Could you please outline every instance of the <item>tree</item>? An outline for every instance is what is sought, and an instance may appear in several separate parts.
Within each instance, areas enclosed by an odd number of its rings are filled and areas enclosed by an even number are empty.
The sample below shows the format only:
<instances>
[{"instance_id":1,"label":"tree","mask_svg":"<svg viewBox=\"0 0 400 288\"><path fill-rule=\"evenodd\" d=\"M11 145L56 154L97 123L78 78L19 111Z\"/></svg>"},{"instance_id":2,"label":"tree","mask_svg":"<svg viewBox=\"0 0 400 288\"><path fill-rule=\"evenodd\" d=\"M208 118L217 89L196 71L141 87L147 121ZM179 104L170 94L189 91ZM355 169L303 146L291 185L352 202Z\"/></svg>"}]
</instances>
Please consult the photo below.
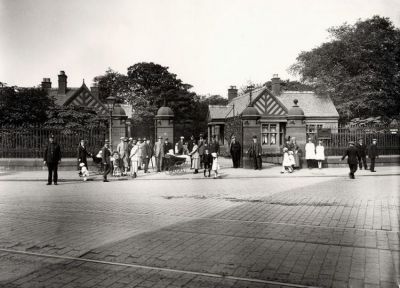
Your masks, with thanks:
<instances>
[{"instance_id":1,"label":"tree","mask_svg":"<svg viewBox=\"0 0 400 288\"><path fill-rule=\"evenodd\" d=\"M394 27L391 21L387 18L375 16L364 21L360 20L353 25L345 24L338 27L333 27L328 30L332 40L310 51L301 52L297 58L297 62L289 68L292 72L301 76L302 80L314 87L318 93L330 95L338 110L342 120L347 121L352 118L357 117L384 116L392 117L400 112L400 30Z\"/></svg>"},{"instance_id":2,"label":"tree","mask_svg":"<svg viewBox=\"0 0 400 288\"><path fill-rule=\"evenodd\" d=\"M115 71L110 68L107 69L104 75L100 75L95 77L93 81L98 85L99 89L99 99L105 103L106 101L105 99L110 96L116 97L121 96L122 92L127 90L126 87L126 82L127 78L126 75L121 74Z\"/></svg>"},{"instance_id":3,"label":"tree","mask_svg":"<svg viewBox=\"0 0 400 288\"><path fill-rule=\"evenodd\" d=\"M5 125L28 126L44 123L47 119L47 110L54 105L53 100L48 97L45 90L37 88L26 88L10 87L4 86L6 87L0 87L0 125Z\"/></svg>"}]
</instances>

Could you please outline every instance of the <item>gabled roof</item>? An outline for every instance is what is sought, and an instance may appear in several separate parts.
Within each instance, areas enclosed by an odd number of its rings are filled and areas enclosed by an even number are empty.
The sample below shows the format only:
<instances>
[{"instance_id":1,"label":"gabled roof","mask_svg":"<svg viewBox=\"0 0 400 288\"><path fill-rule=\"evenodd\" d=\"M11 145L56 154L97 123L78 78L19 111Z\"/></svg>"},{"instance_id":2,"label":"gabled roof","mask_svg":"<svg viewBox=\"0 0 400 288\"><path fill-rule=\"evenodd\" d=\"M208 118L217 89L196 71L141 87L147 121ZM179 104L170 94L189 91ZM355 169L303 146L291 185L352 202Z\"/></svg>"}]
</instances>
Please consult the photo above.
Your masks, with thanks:
<instances>
[{"instance_id":1,"label":"gabled roof","mask_svg":"<svg viewBox=\"0 0 400 288\"><path fill-rule=\"evenodd\" d=\"M77 92L80 88L76 87L72 88L68 88L66 92L66 94L58 94L58 88L51 88L48 92L48 94L49 96L54 98L55 100L55 104L60 105L58 106L63 106L67 100L73 97Z\"/></svg>"},{"instance_id":2,"label":"gabled roof","mask_svg":"<svg viewBox=\"0 0 400 288\"><path fill-rule=\"evenodd\" d=\"M231 100L232 101L227 104L230 105L234 105L235 115L241 114L244 110L249 104L250 100L250 92L246 92L246 93L240 95ZM266 89L265 87L261 87L253 90L252 91L252 101L254 104L254 100L258 98L265 90Z\"/></svg>"}]
</instances>

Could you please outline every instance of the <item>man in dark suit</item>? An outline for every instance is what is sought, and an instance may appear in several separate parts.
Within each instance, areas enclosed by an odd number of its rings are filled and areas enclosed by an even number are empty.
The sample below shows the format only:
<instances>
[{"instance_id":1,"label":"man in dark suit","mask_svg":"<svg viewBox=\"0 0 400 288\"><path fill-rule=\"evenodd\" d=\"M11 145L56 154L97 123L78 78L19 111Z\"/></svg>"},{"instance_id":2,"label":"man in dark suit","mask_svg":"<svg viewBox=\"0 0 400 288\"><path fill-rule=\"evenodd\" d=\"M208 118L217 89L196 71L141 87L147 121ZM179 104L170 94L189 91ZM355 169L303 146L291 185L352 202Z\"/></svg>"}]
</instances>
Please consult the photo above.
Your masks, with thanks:
<instances>
[{"instance_id":1,"label":"man in dark suit","mask_svg":"<svg viewBox=\"0 0 400 288\"><path fill-rule=\"evenodd\" d=\"M183 153L184 149L184 136L181 136L179 141L178 141L176 145L177 145L177 149L176 154L181 155L185 154Z\"/></svg>"},{"instance_id":2,"label":"man in dark suit","mask_svg":"<svg viewBox=\"0 0 400 288\"><path fill-rule=\"evenodd\" d=\"M230 153L232 157L233 164L233 168L238 168L240 167L240 163L241 147L240 143L236 141L236 137L233 135L231 140L230 149Z\"/></svg>"},{"instance_id":3,"label":"man in dark suit","mask_svg":"<svg viewBox=\"0 0 400 288\"><path fill-rule=\"evenodd\" d=\"M366 154L367 147L366 146L363 142L363 139L359 139L357 144L356 147L358 150L359 157L358 160L359 164L359 168L361 171L364 165L364 169L366 170L368 169L367 165Z\"/></svg>"},{"instance_id":4,"label":"man in dark suit","mask_svg":"<svg viewBox=\"0 0 400 288\"><path fill-rule=\"evenodd\" d=\"M171 149L172 151L173 149L172 143L170 143L168 138L166 138L163 145L164 154L162 164L162 170L166 170L168 168L169 164L169 159L165 157L165 154L169 153Z\"/></svg>"},{"instance_id":5,"label":"man in dark suit","mask_svg":"<svg viewBox=\"0 0 400 288\"><path fill-rule=\"evenodd\" d=\"M346 150L341 160L343 161L347 155L348 159L348 163L350 170L350 171L349 175L350 179L355 179L355 177L354 175L357 170L358 161L359 155L358 150L355 146L353 141L349 141L349 146Z\"/></svg>"},{"instance_id":6,"label":"man in dark suit","mask_svg":"<svg viewBox=\"0 0 400 288\"><path fill-rule=\"evenodd\" d=\"M377 145L377 139L373 139L371 145L369 145L368 150L368 156L371 162L370 165L370 171L372 172L376 172L375 169L375 158L377 158L379 157Z\"/></svg>"},{"instance_id":7,"label":"man in dark suit","mask_svg":"<svg viewBox=\"0 0 400 288\"><path fill-rule=\"evenodd\" d=\"M102 162L104 166L103 181L104 182L110 182L107 180L107 176L111 171L111 161L110 156L111 158L111 152L109 148L109 141L105 139L105 143L103 148L102 149Z\"/></svg>"},{"instance_id":8,"label":"man in dark suit","mask_svg":"<svg viewBox=\"0 0 400 288\"><path fill-rule=\"evenodd\" d=\"M48 146L46 147L43 160L45 165L47 165L48 169L48 180L46 185L51 185L53 180L54 184L54 185L58 185L58 165L61 161L61 150L59 145L55 142L54 135L50 135L49 140Z\"/></svg>"},{"instance_id":9,"label":"man in dark suit","mask_svg":"<svg viewBox=\"0 0 400 288\"><path fill-rule=\"evenodd\" d=\"M262 159L261 157L262 153L262 149L261 144L257 142L257 137L255 134L253 137L253 144L252 142L247 152L249 156L249 157L253 159L254 167L255 170L261 170L262 168Z\"/></svg>"},{"instance_id":10,"label":"man in dark suit","mask_svg":"<svg viewBox=\"0 0 400 288\"><path fill-rule=\"evenodd\" d=\"M82 139L80 142L80 143L77 150L78 158L78 165L79 175L81 176L82 172L81 174L80 167L80 163L84 163L87 169L88 169L87 158L87 156L92 156L92 154L87 151L85 143L85 140Z\"/></svg>"}]
</instances>

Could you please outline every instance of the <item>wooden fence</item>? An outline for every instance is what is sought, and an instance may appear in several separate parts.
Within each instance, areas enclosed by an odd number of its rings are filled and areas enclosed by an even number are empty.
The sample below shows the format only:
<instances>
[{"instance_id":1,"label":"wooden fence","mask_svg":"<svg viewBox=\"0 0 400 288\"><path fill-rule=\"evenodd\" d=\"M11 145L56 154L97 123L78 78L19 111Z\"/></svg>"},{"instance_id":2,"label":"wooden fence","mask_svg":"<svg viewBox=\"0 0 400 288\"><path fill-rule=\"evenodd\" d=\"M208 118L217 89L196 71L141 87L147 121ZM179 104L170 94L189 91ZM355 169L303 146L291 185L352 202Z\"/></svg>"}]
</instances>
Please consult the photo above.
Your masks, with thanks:
<instances>
[{"instance_id":1,"label":"wooden fence","mask_svg":"<svg viewBox=\"0 0 400 288\"><path fill-rule=\"evenodd\" d=\"M63 157L77 157L77 150L80 140L83 139L87 141L86 145L89 152L97 153L104 144L104 140L107 139L107 128L101 127L85 130L65 130L36 127L32 128L8 127L0 127L0 158L39 158L43 157L44 150L48 143L49 134L54 134L57 143L59 143L61 147Z\"/></svg>"},{"instance_id":2,"label":"wooden fence","mask_svg":"<svg viewBox=\"0 0 400 288\"><path fill-rule=\"evenodd\" d=\"M323 144L325 147L325 154L328 156L339 156L343 155L344 151L348 146L348 141L353 141L357 142L359 139L363 139L363 143L367 145L372 144L372 139L376 138L379 151L380 155L400 155L400 134L389 131L358 128L339 128L336 133L332 133L330 139L324 139Z\"/></svg>"}]
</instances>

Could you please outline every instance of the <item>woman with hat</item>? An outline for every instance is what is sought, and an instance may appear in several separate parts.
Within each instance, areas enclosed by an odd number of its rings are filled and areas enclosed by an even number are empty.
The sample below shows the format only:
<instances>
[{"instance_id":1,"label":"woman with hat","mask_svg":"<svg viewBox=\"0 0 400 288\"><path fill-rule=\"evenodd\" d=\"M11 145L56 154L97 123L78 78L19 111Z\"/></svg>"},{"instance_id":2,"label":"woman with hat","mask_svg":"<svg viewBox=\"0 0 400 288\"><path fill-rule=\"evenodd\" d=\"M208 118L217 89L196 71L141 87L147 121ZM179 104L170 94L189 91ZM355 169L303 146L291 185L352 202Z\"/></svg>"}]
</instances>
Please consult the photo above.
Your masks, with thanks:
<instances>
[{"instance_id":1,"label":"woman with hat","mask_svg":"<svg viewBox=\"0 0 400 288\"><path fill-rule=\"evenodd\" d=\"M87 151L85 144L85 140L81 139L83 140L80 140L80 143L77 150L78 158L78 167L80 177L81 175L80 163L83 163L88 170L87 157L88 156L92 156L92 154Z\"/></svg>"},{"instance_id":2,"label":"woman with hat","mask_svg":"<svg viewBox=\"0 0 400 288\"><path fill-rule=\"evenodd\" d=\"M191 168L195 170L194 173L195 174L199 173L198 172L198 169L200 169L200 158L198 150L198 146L196 142L194 140L193 142L193 147L191 152L190 152L189 156L191 156L192 164Z\"/></svg>"}]
</instances>

